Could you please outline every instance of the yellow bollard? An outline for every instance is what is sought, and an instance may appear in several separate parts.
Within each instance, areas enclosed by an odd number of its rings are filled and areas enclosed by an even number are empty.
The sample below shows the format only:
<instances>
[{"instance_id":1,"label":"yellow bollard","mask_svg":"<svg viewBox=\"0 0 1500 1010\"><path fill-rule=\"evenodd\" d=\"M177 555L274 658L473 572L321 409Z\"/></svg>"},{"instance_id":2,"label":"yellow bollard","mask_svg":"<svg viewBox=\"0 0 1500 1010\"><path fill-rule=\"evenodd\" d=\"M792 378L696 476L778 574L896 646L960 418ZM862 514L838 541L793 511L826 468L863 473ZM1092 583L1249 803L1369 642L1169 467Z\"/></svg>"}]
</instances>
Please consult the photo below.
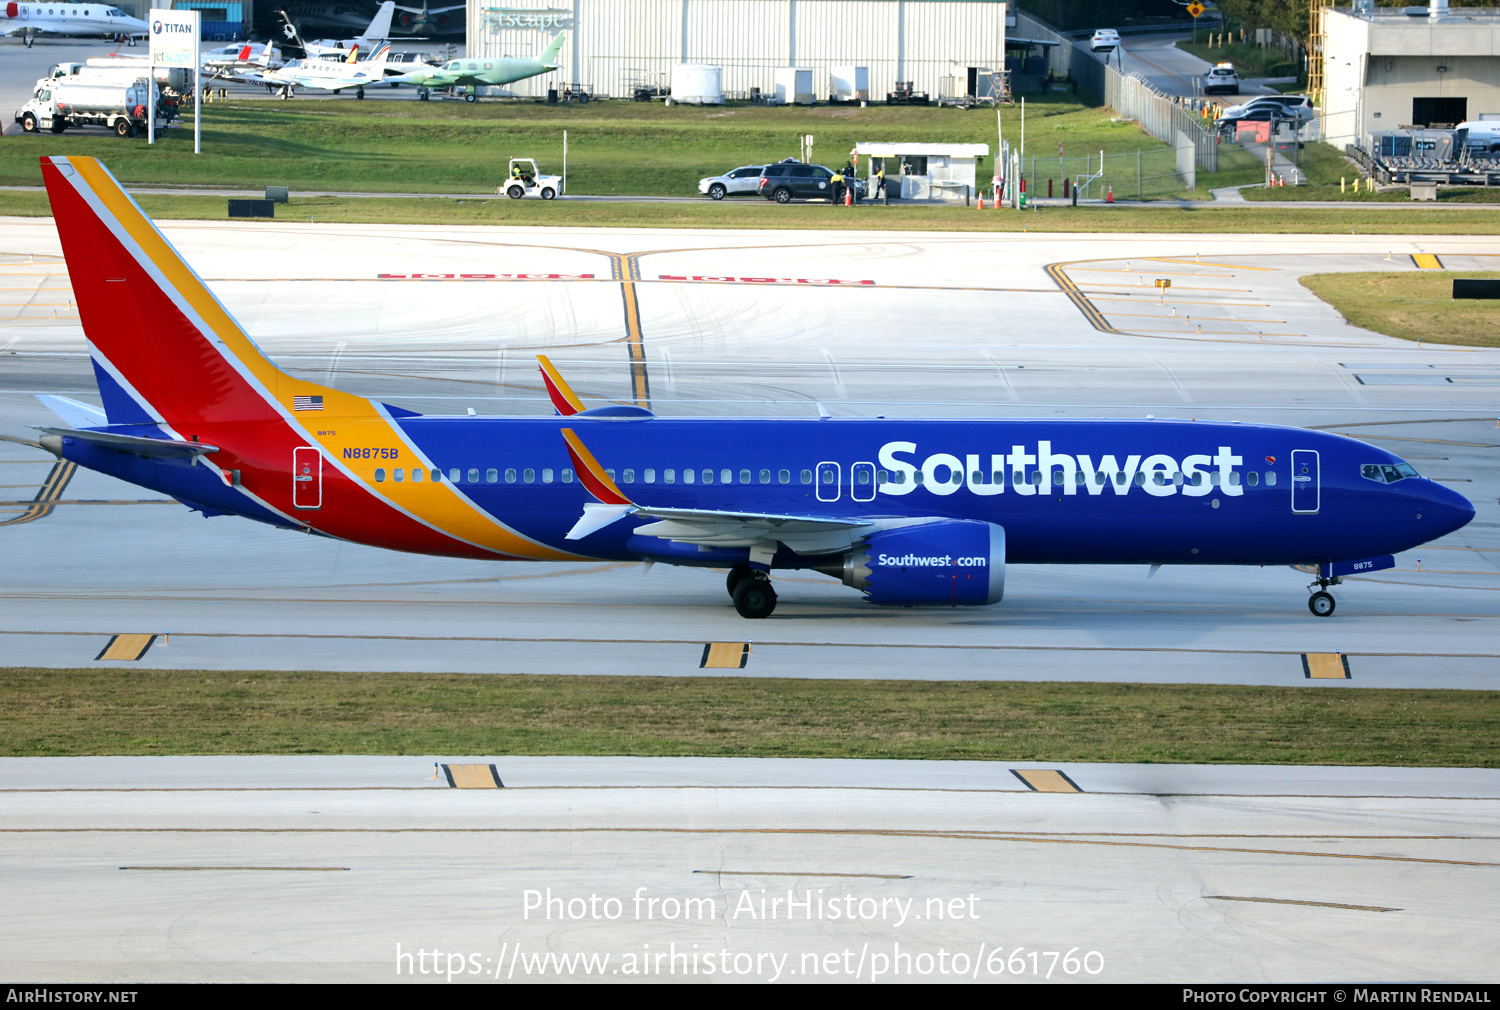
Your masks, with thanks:
<instances>
[{"instance_id":1,"label":"yellow bollard","mask_svg":"<svg viewBox=\"0 0 1500 1010\"><path fill-rule=\"evenodd\" d=\"M1346 192L1345 185L1345 177L1341 177L1340 182L1341 194L1344 194Z\"/></svg>"}]
</instances>

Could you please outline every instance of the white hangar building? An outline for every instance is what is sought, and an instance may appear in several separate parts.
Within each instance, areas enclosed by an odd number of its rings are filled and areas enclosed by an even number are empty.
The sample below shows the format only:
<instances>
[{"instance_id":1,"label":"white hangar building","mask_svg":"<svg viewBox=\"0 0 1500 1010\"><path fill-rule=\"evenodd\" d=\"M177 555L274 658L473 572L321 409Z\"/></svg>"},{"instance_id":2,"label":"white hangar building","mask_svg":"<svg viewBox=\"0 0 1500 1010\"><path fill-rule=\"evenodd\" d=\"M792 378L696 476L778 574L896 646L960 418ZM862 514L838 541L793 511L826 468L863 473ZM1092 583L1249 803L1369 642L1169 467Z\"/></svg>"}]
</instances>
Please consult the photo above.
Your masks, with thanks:
<instances>
[{"instance_id":1,"label":"white hangar building","mask_svg":"<svg viewBox=\"0 0 1500 1010\"><path fill-rule=\"evenodd\" d=\"M1004 68L1007 4L1001 0L554 0L550 6L502 7L471 3L468 8L467 59L533 56L560 31L568 32L559 71L508 86L517 95L545 95L550 88L589 86L598 94L628 99L638 87L669 87L674 65L703 64L722 67L721 87L727 97L748 97L753 89L774 95L777 68L799 67L812 71L812 89L818 101L828 100L834 68L868 68L868 98L883 101L899 82L911 82L913 91L932 95L973 92L985 71Z\"/></svg>"},{"instance_id":2,"label":"white hangar building","mask_svg":"<svg viewBox=\"0 0 1500 1010\"><path fill-rule=\"evenodd\" d=\"M1500 113L1500 10L1493 8L1448 8L1446 0L1434 0L1430 8L1378 8L1366 2L1353 9L1330 8L1323 12L1324 48L1324 102L1321 110L1323 138L1340 146L1351 143L1366 147L1371 133L1411 126L1450 125Z\"/></svg>"}]
</instances>

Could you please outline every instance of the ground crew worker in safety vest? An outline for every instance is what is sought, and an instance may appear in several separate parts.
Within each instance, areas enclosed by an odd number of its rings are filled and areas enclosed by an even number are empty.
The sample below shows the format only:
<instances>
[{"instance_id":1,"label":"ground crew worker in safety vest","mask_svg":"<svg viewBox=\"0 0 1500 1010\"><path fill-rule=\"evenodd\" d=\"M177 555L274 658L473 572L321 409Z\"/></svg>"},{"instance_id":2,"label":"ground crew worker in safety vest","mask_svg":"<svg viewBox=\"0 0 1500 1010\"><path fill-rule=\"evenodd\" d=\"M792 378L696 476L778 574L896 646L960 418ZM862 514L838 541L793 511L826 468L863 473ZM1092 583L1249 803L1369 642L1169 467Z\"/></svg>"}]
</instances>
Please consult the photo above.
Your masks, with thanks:
<instances>
[{"instance_id":1,"label":"ground crew worker in safety vest","mask_svg":"<svg viewBox=\"0 0 1500 1010\"><path fill-rule=\"evenodd\" d=\"M832 199L835 204L842 204L844 199L845 183L845 176L839 172L835 172L832 176Z\"/></svg>"},{"instance_id":2,"label":"ground crew worker in safety vest","mask_svg":"<svg viewBox=\"0 0 1500 1010\"><path fill-rule=\"evenodd\" d=\"M883 162L875 175L876 182L875 197L880 197L885 194L886 184Z\"/></svg>"}]
</instances>

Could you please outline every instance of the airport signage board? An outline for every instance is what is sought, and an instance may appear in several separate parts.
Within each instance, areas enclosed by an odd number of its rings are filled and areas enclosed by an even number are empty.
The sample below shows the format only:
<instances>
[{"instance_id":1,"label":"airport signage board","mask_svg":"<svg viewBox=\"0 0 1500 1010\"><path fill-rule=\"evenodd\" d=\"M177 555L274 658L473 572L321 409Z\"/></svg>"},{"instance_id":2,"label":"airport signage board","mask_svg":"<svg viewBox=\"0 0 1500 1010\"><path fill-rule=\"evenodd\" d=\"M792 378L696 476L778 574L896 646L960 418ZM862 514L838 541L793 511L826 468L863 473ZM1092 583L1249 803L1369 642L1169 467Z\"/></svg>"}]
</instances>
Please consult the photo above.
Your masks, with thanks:
<instances>
[{"instance_id":1,"label":"airport signage board","mask_svg":"<svg viewBox=\"0 0 1500 1010\"><path fill-rule=\"evenodd\" d=\"M152 66L195 68L199 66L200 10L172 10L150 9L148 21L150 29L150 61Z\"/></svg>"},{"instance_id":2,"label":"airport signage board","mask_svg":"<svg viewBox=\"0 0 1500 1010\"><path fill-rule=\"evenodd\" d=\"M539 30L558 29L570 29L572 25L572 11L567 9L497 8L485 8L485 18L487 26L493 31L520 28L530 28Z\"/></svg>"}]
</instances>

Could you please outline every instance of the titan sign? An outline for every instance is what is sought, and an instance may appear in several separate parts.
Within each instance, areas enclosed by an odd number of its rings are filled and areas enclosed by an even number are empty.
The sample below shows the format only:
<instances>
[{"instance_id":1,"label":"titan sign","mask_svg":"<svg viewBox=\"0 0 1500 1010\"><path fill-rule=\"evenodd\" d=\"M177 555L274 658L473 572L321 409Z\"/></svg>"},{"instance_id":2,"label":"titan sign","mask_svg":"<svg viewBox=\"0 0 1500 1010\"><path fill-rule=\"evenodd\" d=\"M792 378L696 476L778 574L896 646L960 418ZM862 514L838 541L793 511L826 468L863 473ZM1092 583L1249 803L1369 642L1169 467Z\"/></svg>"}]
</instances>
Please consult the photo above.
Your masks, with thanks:
<instances>
[{"instance_id":1,"label":"titan sign","mask_svg":"<svg viewBox=\"0 0 1500 1010\"><path fill-rule=\"evenodd\" d=\"M150 62L152 66L195 68L199 65L200 12L196 10L167 10L153 9L149 11L150 35Z\"/></svg>"},{"instance_id":2,"label":"titan sign","mask_svg":"<svg viewBox=\"0 0 1500 1010\"><path fill-rule=\"evenodd\" d=\"M529 28L541 30L552 29L567 29L572 27L570 10L561 9L486 8L485 20L488 27L493 31L498 31L511 28Z\"/></svg>"}]
</instances>

